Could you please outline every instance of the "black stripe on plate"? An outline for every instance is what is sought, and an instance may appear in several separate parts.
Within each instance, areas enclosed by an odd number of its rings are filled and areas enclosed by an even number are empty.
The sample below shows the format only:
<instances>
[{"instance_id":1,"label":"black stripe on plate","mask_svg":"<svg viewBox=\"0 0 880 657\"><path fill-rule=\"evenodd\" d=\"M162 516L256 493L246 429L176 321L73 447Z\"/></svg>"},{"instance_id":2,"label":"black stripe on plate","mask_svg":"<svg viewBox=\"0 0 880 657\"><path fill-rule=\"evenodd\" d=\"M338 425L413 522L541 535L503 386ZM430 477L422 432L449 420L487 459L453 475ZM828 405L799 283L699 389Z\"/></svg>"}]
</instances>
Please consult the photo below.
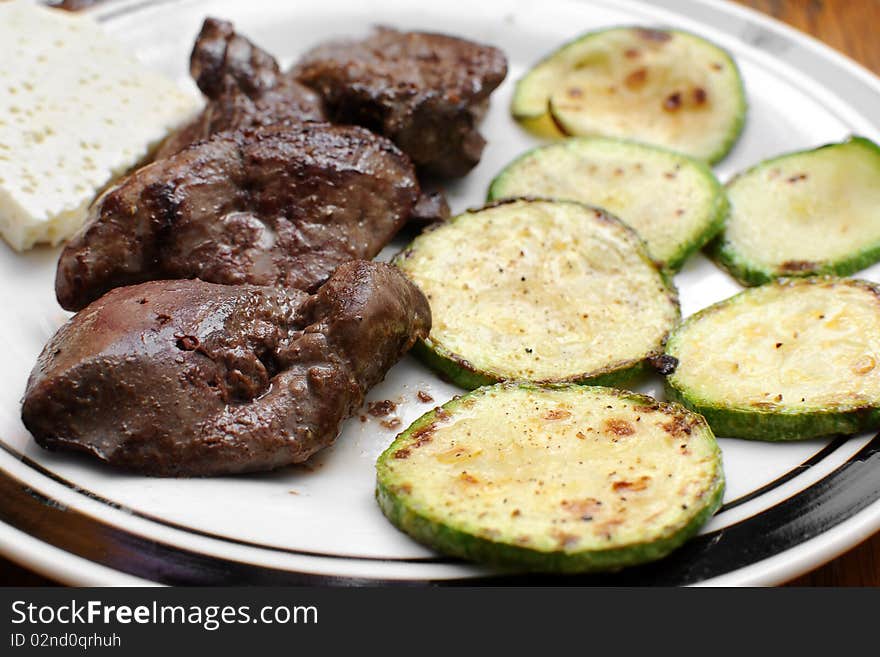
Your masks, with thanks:
<instances>
[{"instance_id":1,"label":"black stripe on plate","mask_svg":"<svg viewBox=\"0 0 880 657\"><path fill-rule=\"evenodd\" d=\"M665 559L612 574L581 576L536 576L513 574L431 581L418 579L384 580L330 576L293 572L219 558L151 540L120 529L73 509L69 509L0 470L0 497L8 501L0 510L0 520L50 544L59 546L76 555L129 574L169 585L227 585L246 584L343 586L364 585L467 585L471 586L536 585L590 585L613 586L662 585L668 586L692 584L748 566L790 549L833 528L880 498L880 439L879 435L842 465L814 485L762 513L725 528L694 538Z\"/></svg>"},{"instance_id":2,"label":"black stripe on plate","mask_svg":"<svg viewBox=\"0 0 880 657\"><path fill-rule=\"evenodd\" d=\"M814 466L832 454L848 440L845 436L839 436L808 459L789 471L765 485L722 505L716 515L723 513L737 507L777 488Z\"/></svg>"},{"instance_id":3,"label":"black stripe on plate","mask_svg":"<svg viewBox=\"0 0 880 657\"><path fill-rule=\"evenodd\" d=\"M0 447L24 464L50 479L93 500L140 518L177 530L192 534L248 547L277 551L301 556L351 560L389 562L449 564L458 563L458 559L440 556L436 557L388 558L315 552L287 548L240 539L198 529L170 521L127 507L102 496L88 489L83 488L58 475L27 456L0 442ZM775 489L818 463L835 451L846 441L846 437L839 437L799 465L762 487L723 505L717 513L722 513L747 502Z\"/></svg>"},{"instance_id":4,"label":"black stripe on plate","mask_svg":"<svg viewBox=\"0 0 880 657\"><path fill-rule=\"evenodd\" d=\"M137 517L183 532L247 547L276 551L300 556L362 561L413 563L452 563L458 561L447 557L414 557L408 558L396 557L388 558L315 552L254 542L205 531L163 519L118 503L85 488L81 487L51 471L29 457L0 442L0 447L21 462L51 480L92 500ZM93 459L84 455L72 453L71 458Z\"/></svg>"},{"instance_id":5,"label":"black stripe on plate","mask_svg":"<svg viewBox=\"0 0 880 657\"><path fill-rule=\"evenodd\" d=\"M163 584L172 585L321 585L348 586L375 582L338 577L326 577L267 568L213 557L148 539L120 529L65 506L0 470L0 497L7 502L0 507L0 520L40 540L78 556L118 571Z\"/></svg>"}]
</instances>

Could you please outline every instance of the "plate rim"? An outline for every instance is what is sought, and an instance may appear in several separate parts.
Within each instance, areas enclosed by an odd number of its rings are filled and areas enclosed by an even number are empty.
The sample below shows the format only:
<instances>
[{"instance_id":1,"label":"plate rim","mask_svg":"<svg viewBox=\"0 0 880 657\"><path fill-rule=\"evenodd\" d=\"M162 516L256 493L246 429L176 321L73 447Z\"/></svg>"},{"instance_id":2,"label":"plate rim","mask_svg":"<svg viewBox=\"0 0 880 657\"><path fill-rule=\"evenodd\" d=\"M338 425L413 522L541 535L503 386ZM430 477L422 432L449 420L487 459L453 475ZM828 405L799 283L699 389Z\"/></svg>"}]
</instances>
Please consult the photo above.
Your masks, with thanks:
<instances>
[{"instance_id":1,"label":"plate rim","mask_svg":"<svg viewBox=\"0 0 880 657\"><path fill-rule=\"evenodd\" d=\"M716 577L699 582L697 586L762 585L779 584L814 568L845 552L880 529L880 499L821 534L758 562ZM132 582L139 579L121 571L113 570L24 533L5 523L0 523L0 552L20 564L69 584L113 585ZM709 10L718 16L731 15L739 17L746 24L768 29L790 46L807 48L820 58L856 77L861 82L880 95L880 78L854 60L817 39L756 10L722 0L654 0L649 4L702 23L704 18L695 16L689 9ZM188 2L192 0L116 0L105 5L99 5L85 12L100 20L110 20L142 10L159 9L164 6ZM709 26L760 50L762 45L745 41L739 33L716 19L716 23L706 22ZM625 0L624 4L644 6L644 1ZM818 84L829 90L828 81L817 78ZM794 62L774 55L790 66L799 68ZM8 477L6 470L0 464L0 473ZM817 486L820 480L807 487ZM23 542L28 549L20 549ZM138 582L150 584L146 579Z\"/></svg>"},{"instance_id":2,"label":"plate rim","mask_svg":"<svg viewBox=\"0 0 880 657\"><path fill-rule=\"evenodd\" d=\"M375 563L367 576L351 560L291 555L265 549L236 550L236 545L216 539L174 544L174 536L182 530L163 531L154 523L145 520L138 529L115 524L112 515L126 512L119 507L103 514L93 510L100 502L86 499L81 507L69 507L51 488L64 486L41 474L49 485L42 488L0 468L0 491L11 504L0 508L0 517L24 530L28 524L43 536L67 538L77 555L107 566L125 564L118 572L169 584L224 584L230 581L303 585L401 584L468 585L559 585L559 576L508 574L472 567L464 574L454 572L463 562L424 564L416 578L395 562ZM664 560L630 568L617 574L566 577L565 582L576 585L637 586L646 584L733 585L747 586L773 584L776 577L795 576L812 563L814 549L832 558L838 549L846 549L852 539L850 531L830 533L842 525L860 535L876 526L880 509L880 483L874 475L880 463L880 433L829 474L761 512L692 539ZM814 536L782 551L774 551L775 544L811 532ZM711 572L739 560L739 564L720 574L701 578L700 568ZM757 534L766 539L749 551L741 546ZM452 577L442 570L452 567ZM30 465L20 464L30 474ZM759 553L752 561L748 553ZM44 545L55 547L50 539ZM95 538L84 542L84 535Z\"/></svg>"}]
</instances>

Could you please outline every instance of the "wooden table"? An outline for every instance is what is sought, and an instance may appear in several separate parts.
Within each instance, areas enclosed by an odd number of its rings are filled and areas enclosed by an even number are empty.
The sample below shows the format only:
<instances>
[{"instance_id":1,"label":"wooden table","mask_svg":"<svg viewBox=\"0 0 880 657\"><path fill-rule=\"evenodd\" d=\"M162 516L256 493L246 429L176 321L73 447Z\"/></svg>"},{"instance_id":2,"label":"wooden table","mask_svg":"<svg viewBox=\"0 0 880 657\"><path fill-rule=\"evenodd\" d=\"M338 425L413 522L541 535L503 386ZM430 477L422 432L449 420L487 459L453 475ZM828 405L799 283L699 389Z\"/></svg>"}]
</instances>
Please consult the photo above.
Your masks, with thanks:
<instances>
[{"instance_id":1,"label":"wooden table","mask_svg":"<svg viewBox=\"0 0 880 657\"><path fill-rule=\"evenodd\" d=\"M816 37L859 62L880 76L880 42L875 31L880 24L880 0L736 0L741 4L760 10ZM880 532L854 549L826 565L791 582L789 586L880 586ZM45 585L53 583L0 557L0 585Z\"/></svg>"}]
</instances>

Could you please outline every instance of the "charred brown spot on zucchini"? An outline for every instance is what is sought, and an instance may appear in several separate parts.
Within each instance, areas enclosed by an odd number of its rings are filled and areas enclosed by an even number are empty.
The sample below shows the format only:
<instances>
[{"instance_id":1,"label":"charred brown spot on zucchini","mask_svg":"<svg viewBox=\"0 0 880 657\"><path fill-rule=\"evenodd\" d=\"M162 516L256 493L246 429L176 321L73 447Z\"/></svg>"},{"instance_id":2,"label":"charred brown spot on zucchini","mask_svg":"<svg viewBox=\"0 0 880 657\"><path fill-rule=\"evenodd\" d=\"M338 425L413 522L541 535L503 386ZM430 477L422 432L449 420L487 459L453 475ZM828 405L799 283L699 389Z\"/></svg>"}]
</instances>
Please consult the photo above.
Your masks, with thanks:
<instances>
[{"instance_id":1,"label":"charred brown spot on zucchini","mask_svg":"<svg viewBox=\"0 0 880 657\"><path fill-rule=\"evenodd\" d=\"M527 196L573 200L604 208L632 227L645 241L652 257L670 270L677 270L691 254L703 246L721 230L728 210L726 193L711 170L704 163L674 152L633 142L600 138L572 138L529 151L510 163L490 184L489 200Z\"/></svg>"},{"instance_id":2,"label":"charred brown spot on zucchini","mask_svg":"<svg viewBox=\"0 0 880 657\"><path fill-rule=\"evenodd\" d=\"M465 213L419 237L394 260L397 265L426 294L432 309L432 330L427 339L417 344L415 353L458 385L469 388L504 380L614 384L642 370L647 359L662 354L664 341L679 317L678 297L670 281L651 260L636 233L605 211L573 202L519 199L490 205L482 209Z\"/></svg>"},{"instance_id":3,"label":"charred brown spot on zucchini","mask_svg":"<svg viewBox=\"0 0 880 657\"><path fill-rule=\"evenodd\" d=\"M444 404L442 420L432 411L418 420L386 450L377 462L377 499L388 520L415 539L445 554L525 570L553 572L584 572L616 569L662 558L695 534L720 505L724 486L721 453L705 420L681 406L614 389L583 386L541 386L507 383L482 388ZM414 437L430 426L432 439L427 443ZM548 424L547 415L564 414ZM404 460L395 456L403 450L408 454Z\"/></svg>"},{"instance_id":4,"label":"charred brown spot on zucchini","mask_svg":"<svg viewBox=\"0 0 880 657\"><path fill-rule=\"evenodd\" d=\"M844 142L784 155L761 163L735 177L727 186L731 209L725 229L711 246L710 254L737 279L745 285L758 285L782 276L806 276L820 274L849 275L880 260L880 146L865 138L855 137Z\"/></svg>"},{"instance_id":5,"label":"charred brown spot on zucchini","mask_svg":"<svg viewBox=\"0 0 880 657\"><path fill-rule=\"evenodd\" d=\"M676 360L674 371L666 378L669 396L704 416L717 435L767 440L798 440L834 434L851 434L880 427L880 288L871 282L828 277L786 279L751 289L705 309L685 321L674 333L667 346L667 354Z\"/></svg>"},{"instance_id":6,"label":"charred brown spot on zucchini","mask_svg":"<svg viewBox=\"0 0 880 657\"><path fill-rule=\"evenodd\" d=\"M701 37L681 31L623 27L587 33L565 45L532 68L517 84L511 109L513 116L527 128L545 136L602 136L632 139L670 148L709 162L716 162L727 154L741 133L747 109L742 81L736 64L725 51Z\"/></svg>"}]
</instances>

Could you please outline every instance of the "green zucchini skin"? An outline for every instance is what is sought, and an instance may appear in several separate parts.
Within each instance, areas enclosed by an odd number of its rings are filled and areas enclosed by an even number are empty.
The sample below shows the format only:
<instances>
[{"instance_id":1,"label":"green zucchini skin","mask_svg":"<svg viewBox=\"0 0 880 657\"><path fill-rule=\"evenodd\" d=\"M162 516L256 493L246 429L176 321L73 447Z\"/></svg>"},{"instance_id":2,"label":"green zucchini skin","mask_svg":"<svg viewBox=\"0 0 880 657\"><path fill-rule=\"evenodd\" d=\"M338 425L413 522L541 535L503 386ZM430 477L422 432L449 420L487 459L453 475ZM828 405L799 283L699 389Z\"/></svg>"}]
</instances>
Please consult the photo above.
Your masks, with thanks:
<instances>
[{"instance_id":1,"label":"green zucchini skin","mask_svg":"<svg viewBox=\"0 0 880 657\"><path fill-rule=\"evenodd\" d=\"M844 257L801 264L796 268L770 268L752 261L747 254L740 251L726 237L724 229L704 247L706 254L740 283L746 286L759 286L781 278L817 276L848 276L858 272L880 261L880 240ZM746 176L758 173L775 164L784 162L790 158L856 145L863 148L877 159L878 172L880 169L880 145L864 137L854 136L842 142L826 144L814 149L786 153L759 163L734 176L726 185L728 189L739 180ZM878 184L880 184L880 173L878 173Z\"/></svg>"},{"instance_id":2,"label":"green zucchini skin","mask_svg":"<svg viewBox=\"0 0 880 657\"><path fill-rule=\"evenodd\" d=\"M571 137L556 143L534 147L519 155L494 177L489 186L487 197L489 203L520 196L524 196L581 202L602 208L602 204L586 198L564 198L545 193L536 188L522 194L510 194L504 189L511 184L510 179L516 177L518 166L542 154L550 158L553 151L561 148L570 149L576 152L583 147L589 149L592 145L612 147L616 145L636 162L642 157L663 156L677 163L691 168L699 173L705 185L711 189L712 200L701 229L682 242L664 258L654 255L665 245L656 245L653 249L649 241L647 247L658 264L670 273L679 271L688 258L708 244L723 228L729 213L730 207L725 188L705 162L665 148L623 139L588 137ZM603 208L627 223L625 213L614 208ZM637 226L631 226L637 231Z\"/></svg>"},{"instance_id":3,"label":"green zucchini skin","mask_svg":"<svg viewBox=\"0 0 880 657\"><path fill-rule=\"evenodd\" d=\"M788 271L784 273L766 270L751 264L739 253L728 244L723 243L717 236L706 245L706 254L741 284L748 287L754 287L773 282L781 278L820 276L848 276L859 272L880 261L880 245L873 246L851 256L834 262L819 263L809 269L796 272Z\"/></svg>"},{"instance_id":4,"label":"green zucchini skin","mask_svg":"<svg viewBox=\"0 0 880 657\"><path fill-rule=\"evenodd\" d=\"M578 384L617 387L624 387L650 373L653 369L648 363L662 355L671 327L663 336L656 348L638 359L623 360L606 364L603 368L562 377L538 378L511 377L484 367L478 367L458 354L452 352L430 336L415 343L411 353L447 380L467 390L505 381L519 381L543 384ZM535 197L496 200L480 208L469 210L447 221L436 230L464 221L471 215L490 209L521 203L549 203L573 206L603 213L607 222L617 225L639 245L639 259L657 274L663 286L666 297L675 308L676 322L680 319L680 304L677 290L672 277L672 272L662 267L649 256L644 242L633 229L608 212L574 201L547 199ZM418 239L404 248L392 259L392 263L400 267L407 273L403 263L417 246Z\"/></svg>"},{"instance_id":5,"label":"green zucchini skin","mask_svg":"<svg viewBox=\"0 0 880 657\"><path fill-rule=\"evenodd\" d=\"M522 100L529 94L529 87L537 83L532 79L545 69L577 48L585 41L623 30L674 35L678 35L701 42L712 48L715 57L734 73L736 83L734 91L737 109L727 129L715 148L698 158L710 165L718 163L728 155L740 138L745 127L749 109L748 99L743 78L734 58L727 50L695 33L679 29L657 29L634 25L619 25L588 32L575 37L541 59L526 72L516 83L511 105L511 115L527 130L546 139L556 139L581 135L571 133L565 129L553 115L548 101L539 113L536 107L525 108L530 102ZM633 135L604 135L600 136L634 138Z\"/></svg>"},{"instance_id":6,"label":"green zucchini skin","mask_svg":"<svg viewBox=\"0 0 880 657\"><path fill-rule=\"evenodd\" d=\"M475 368L471 363L450 352L441 345L428 339L417 341L411 352L425 364L450 382L466 390L472 390L507 380L501 375ZM549 385L563 383L612 387L623 387L647 375L651 370L647 361L661 354L650 354L648 359L634 362L630 361L609 366L606 371L585 377L575 377L570 380L538 381L534 383Z\"/></svg>"},{"instance_id":7,"label":"green zucchini skin","mask_svg":"<svg viewBox=\"0 0 880 657\"><path fill-rule=\"evenodd\" d=\"M723 229L729 214L729 203L726 195L722 194L718 199L712 218L703 231L668 260L665 266L671 273L678 273L689 258L709 245Z\"/></svg>"},{"instance_id":8,"label":"green zucchini skin","mask_svg":"<svg viewBox=\"0 0 880 657\"><path fill-rule=\"evenodd\" d=\"M667 398L677 402L706 418L714 433L720 437L733 437L772 442L798 441L837 435L851 435L880 428L880 409L864 408L838 412L832 411L796 412L781 413L751 409L747 410L725 407L674 388L667 379L665 386Z\"/></svg>"},{"instance_id":9,"label":"green zucchini skin","mask_svg":"<svg viewBox=\"0 0 880 657\"><path fill-rule=\"evenodd\" d=\"M566 574L615 572L628 567L662 559L693 537L721 506L725 488L720 449L715 445L717 461L714 481L701 503L701 508L687 523L652 541L631 543L621 547L579 552L545 551L523 547L507 542L485 538L420 512L407 503L406 493L390 482L391 476L387 469L387 462L415 436L427 429L440 418L451 416L472 398L492 390L519 388L527 390L577 390L577 385L549 385L521 384L508 382L480 388L460 397L456 397L440 407L426 413L400 434L378 459L375 497L382 512L393 525L422 544L445 554L515 572L536 572ZM627 391L608 388L597 388L613 397L649 406L668 408L673 404L659 403L650 397ZM711 430L703 419L698 418L701 428L711 436Z\"/></svg>"},{"instance_id":10,"label":"green zucchini skin","mask_svg":"<svg viewBox=\"0 0 880 657\"><path fill-rule=\"evenodd\" d=\"M600 553L576 554L537 552L513 545L495 542L434 521L413 511L387 487L380 483L376 487L376 499L383 513L394 526L424 545L443 553L470 561L520 571L566 574L613 572L629 567L655 561L667 556L697 534L699 530L720 508L724 491L723 486L717 488L706 507L675 535L654 542L608 550Z\"/></svg>"},{"instance_id":11,"label":"green zucchini skin","mask_svg":"<svg viewBox=\"0 0 880 657\"><path fill-rule=\"evenodd\" d=\"M880 399L877 406L865 404L842 404L820 408L763 408L754 406L744 407L716 399L708 399L677 382L674 370L666 375L664 385L667 398L703 416L717 436L775 442L799 441L836 435L851 435L880 428ZM839 284L864 289L876 296L880 305L880 286L868 281L827 276L806 278L782 278L755 288L751 288L699 311L682 322L667 342L667 356L677 360L678 343L689 327L736 303L758 290L794 286L817 286L827 284ZM817 358L823 358L824 354L817 354Z\"/></svg>"}]
</instances>

